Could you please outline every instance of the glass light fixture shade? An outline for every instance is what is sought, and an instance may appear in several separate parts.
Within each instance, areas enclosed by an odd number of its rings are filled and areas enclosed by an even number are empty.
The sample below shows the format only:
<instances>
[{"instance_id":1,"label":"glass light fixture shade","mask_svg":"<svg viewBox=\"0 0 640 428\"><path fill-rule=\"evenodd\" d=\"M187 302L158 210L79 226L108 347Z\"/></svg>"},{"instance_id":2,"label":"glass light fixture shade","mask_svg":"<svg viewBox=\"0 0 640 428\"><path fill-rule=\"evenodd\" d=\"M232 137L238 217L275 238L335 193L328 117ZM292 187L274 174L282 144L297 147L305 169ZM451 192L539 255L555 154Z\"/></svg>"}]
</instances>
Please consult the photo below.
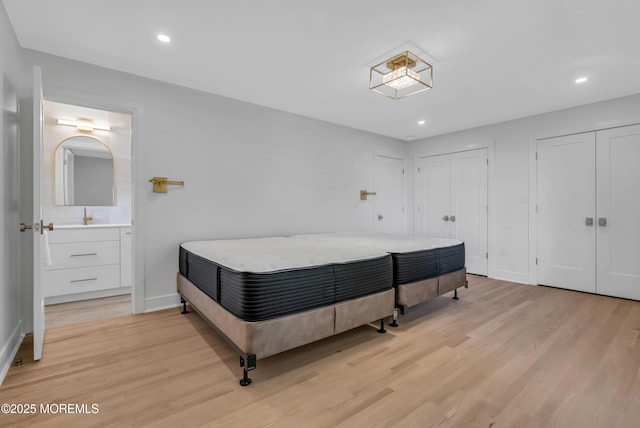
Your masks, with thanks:
<instances>
[{"instance_id":1,"label":"glass light fixture shade","mask_svg":"<svg viewBox=\"0 0 640 428\"><path fill-rule=\"evenodd\" d=\"M395 89L403 89L416 84L419 83L420 75L412 70L403 66L388 73L383 76L383 83Z\"/></svg>"},{"instance_id":2,"label":"glass light fixture shade","mask_svg":"<svg viewBox=\"0 0 640 428\"><path fill-rule=\"evenodd\" d=\"M432 74L433 68L430 64L408 51L405 51L375 66L370 68L370 90L381 94L395 100L403 98L432 88Z\"/></svg>"}]
</instances>

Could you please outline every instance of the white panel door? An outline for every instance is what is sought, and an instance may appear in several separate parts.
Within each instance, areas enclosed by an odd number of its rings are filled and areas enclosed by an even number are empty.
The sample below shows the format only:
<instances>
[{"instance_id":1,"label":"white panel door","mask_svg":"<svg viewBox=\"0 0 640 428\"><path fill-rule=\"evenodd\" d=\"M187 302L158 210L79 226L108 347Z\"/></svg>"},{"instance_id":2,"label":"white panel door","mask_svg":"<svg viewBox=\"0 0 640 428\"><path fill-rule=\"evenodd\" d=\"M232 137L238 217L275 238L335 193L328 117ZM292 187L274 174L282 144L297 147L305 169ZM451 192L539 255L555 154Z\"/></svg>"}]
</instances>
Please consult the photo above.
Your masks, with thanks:
<instances>
[{"instance_id":1,"label":"white panel door","mask_svg":"<svg viewBox=\"0 0 640 428\"><path fill-rule=\"evenodd\" d=\"M417 235L433 237L456 238L465 242L466 262L467 272L487 276L487 238L488 232L487 215L488 186L487 177L487 148L422 158L417 161L418 171L416 187L417 195Z\"/></svg>"},{"instance_id":2,"label":"white panel door","mask_svg":"<svg viewBox=\"0 0 640 428\"><path fill-rule=\"evenodd\" d=\"M451 212L451 155L441 155L422 158L418 159L418 176L416 188L418 193L417 202L417 234L423 236L449 238L450 234L449 216Z\"/></svg>"},{"instance_id":3,"label":"white panel door","mask_svg":"<svg viewBox=\"0 0 640 428\"><path fill-rule=\"evenodd\" d=\"M375 231L380 233L401 234L406 234L406 223L404 209L404 159L381 155L377 155L375 161L375 188L376 196L374 196L375 205Z\"/></svg>"},{"instance_id":4,"label":"white panel door","mask_svg":"<svg viewBox=\"0 0 640 428\"><path fill-rule=\"evenodd\" d=\"M42 176L43 164L42 151L43 129L43 96L41 74L41 68L36 66L33 71L33 198L33 244L34 258L33 299L34 321L33 343L34 349L34 360L40 360L42 355L45 329L44 306L44 292L43 237L41 233L42 209Z\"/></svg>"},{"instance_id":5,"label":"white panel door","mask_svg":"<svg viewBox=\"0 0 640 428\"><path fill-rule=\"evenodd\" d=\"M464 241L467 272L487 276L487 237L488 229L487 220L488 214L487 197L487 149L475 150L451 154L451 208L449 216L449 222L451 230L451 237Z\"/></svg>"},{"instance_id":6,"label":"white panel door","mask_svg":"<svg viewBox=\"0 0 640 428\"><path fill-rule=\"evenodd\" d=\"M596 182L595 171L595 133L584 133L537 141L538 247L538 283L587 292L595 292L595 270L596 260L595 237L596 230L595 199Z\"/></svg>"},{"instance_id":7,"label":"white panel door","mask_svg":"<svg viewBox=\"0 0 640 428\"><path fill-rule=\"evenodd\" d=\"M597 293L602 294L640 300L640 168L638 164L640 157L640 126L630 126L596 132L597 164Z\"/></svg>"}]
</instances>

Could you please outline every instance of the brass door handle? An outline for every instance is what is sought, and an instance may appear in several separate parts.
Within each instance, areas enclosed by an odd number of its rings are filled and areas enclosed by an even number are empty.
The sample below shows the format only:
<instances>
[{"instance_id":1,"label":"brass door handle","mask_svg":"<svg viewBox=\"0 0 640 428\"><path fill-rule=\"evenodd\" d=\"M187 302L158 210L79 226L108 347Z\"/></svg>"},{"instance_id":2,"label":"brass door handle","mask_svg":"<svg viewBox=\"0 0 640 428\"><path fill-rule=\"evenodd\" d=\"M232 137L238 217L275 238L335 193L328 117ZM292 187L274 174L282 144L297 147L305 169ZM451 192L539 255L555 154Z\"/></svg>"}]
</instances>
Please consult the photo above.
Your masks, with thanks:
<instances>
[{"instance_id":1,"label":"brass door handle","mask_svg":"<svg viewBox=\"0 0 640 428\"><path fill-rule=\"evenodd\" d=\"M19 228L20 232L24 232L29 229L32 229L32 225L27 225L24 223L20 223L20 227Z\"/></svg>"}]
</instances>

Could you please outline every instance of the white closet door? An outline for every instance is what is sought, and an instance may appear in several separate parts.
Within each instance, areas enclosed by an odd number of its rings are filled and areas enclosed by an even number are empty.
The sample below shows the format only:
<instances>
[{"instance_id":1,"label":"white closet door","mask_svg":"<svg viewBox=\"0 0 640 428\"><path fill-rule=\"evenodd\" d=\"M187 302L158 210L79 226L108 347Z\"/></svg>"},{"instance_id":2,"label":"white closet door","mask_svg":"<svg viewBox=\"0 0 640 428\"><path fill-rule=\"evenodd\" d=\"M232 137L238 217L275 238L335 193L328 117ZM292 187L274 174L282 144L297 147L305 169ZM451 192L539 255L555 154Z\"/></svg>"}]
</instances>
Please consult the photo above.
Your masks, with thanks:
<instances>
[{"instance_id":1,"label":"white closet door","mask_svg":"<svg viewBox=\"0 0 640 428\"><path fill-rule=\"evenodd\" d=\"M430 157L420 158L418 162L418 196L417 200L418 216L418 234L424 236L450 238L450 223L448 219L451 212L451 159L450 154Z\"/></svg>"},{"instance_id":2,"label":"white closet door","mask_svg":"<svg viewBox=\"0 0 640 428\"><path fill-rule=\"evenodd\" d=\"M596 260L595 237L596 230L595 207L595 133L585 133L537 141L538 241L538 283L548 285L595 293L595 268ZM589 224L591 218L593 223Z\"/></svg>"},{"instance_id":3,"label":"white closet door","mask_svg":"<svg viewBox=\"0 0 640 428\"><path fill-rule=\"evenodd\" d=\"M375 188L376 196L374 196L376 217L375 222L375 231L383 233L400 234L406 234L406 225L404 209L404 178L403 159L380 155L377 155L375 162Z\"/></svg>"},{"instance_id":4,"label":"white closet door","mask_svg":"<svg viewBox=\"0 0 640 428\"><path fill-rule=\"evenodd\" d=\"M640 300L640 169L638 165L640 158L640 126L630 126L597 132L597 219L606 219L606 226L597 224L597 293L602 294Z\"/></svg>"},{"instance_id":5,"label":"white closet door","mask_svg":"<svg viewBox=\"0 0 640 428\"><path fill-rule=\"evenodd\" d=\"M476 150L456 153L451 154L451 207L449 221L451 229L451 237L465 241L466 264L467 271L474 274L487 275L487 156L487 149Z\"/></svg>"}]
</instances>

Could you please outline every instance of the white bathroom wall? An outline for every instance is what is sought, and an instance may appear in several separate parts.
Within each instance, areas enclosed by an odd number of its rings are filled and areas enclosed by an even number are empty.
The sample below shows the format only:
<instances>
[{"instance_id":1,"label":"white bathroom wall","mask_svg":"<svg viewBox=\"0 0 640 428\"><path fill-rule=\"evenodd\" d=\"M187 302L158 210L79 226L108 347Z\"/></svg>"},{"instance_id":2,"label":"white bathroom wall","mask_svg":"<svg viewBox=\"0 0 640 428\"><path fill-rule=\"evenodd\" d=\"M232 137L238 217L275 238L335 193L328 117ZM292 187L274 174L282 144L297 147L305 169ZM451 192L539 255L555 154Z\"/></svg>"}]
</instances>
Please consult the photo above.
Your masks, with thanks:
<instances>
[{"instance_id":1,"label":"white bathroom wall","mask_svg":"<svg viewBox=\"0 0 640 428\"><path fill-rule=\"evenodd\" d=\"M137 255L143 254L143 260L137 260L136 281L144 277L145 311L177 305L175 277L178 267L178 247L180 242L197 239L233 238L344 230L374 230L374 200L360 201L359 189L372 189L374 185L374 161L376 152L406 153L404 142L304 117L77 62L25 50L26 74L35 63L42 66L45 97L53 95L133 109L134 229ZM153 193L149 179L154 176L165 176L172 180L185 180L184 187L172 186L167 194Z\"/></svg>"},{"instance_id":2,"label":"white bathroom wall","mask_svg":"<svg viewBox=\"0 0 640 428\"><path fill-rule=\"evenodd\" d=\"M640 94L520 119L415 141L409 144L410 160L423 154L444 153L468 149L480 145L494 145L493 154L489 167L489 276L526 283L533 282L531 261L536 257L530 253L530 164L533 155L529 150L530 143L538 137L557 135L599 129L631 123L640 123Z\"/></svg>"},{"instance_id":3,"label":"white bathroom wall","mask_svg":"<svg viewBox=\"0 0 640 428\"><path fill-rule=\"evenodd\" d=\"M0 214L0 384L8 370L22 338L22 320L24 315L20 307L20 279L19 258L21 241L18 230L20 220L20 191L19 100L21 89L21 57L17 41L9 23L4 7L0 4L0 99L2 103L2 116L0 120L0 199L2 207ZM25 233L28 237L32 237L29 233Z\"/></svg>"},{"instance_id":4,"label":"white bathroom wall","mask_svg":"<svg viewBox=\"0 0 640 428\"><path fill-rule=\"evenodd\" d=\"M82 219L84 215L84 206L71 206L57 205L55 195L55 173L54 162L55 150L62 141L75 136L84 136L94 138L100 141L109 148L113 156L115 197L116 201L115 206L87 206L87 215L93 218L89 223L96 224L130 224L132 207L131 196L132 181L131 176L131 116L123 113L104 111L84 107L49 101L45 101L44 108L44 128L43 151L44 168L43 175L43 214L45 221L60 225L75 224L82 224ZM57 123L57 119L77 120L81 119L90 120L95 123L112 125L111 131L96 130L92 132L80 131L73 126L61 125Z\"/></svg>"}]
</instances>

